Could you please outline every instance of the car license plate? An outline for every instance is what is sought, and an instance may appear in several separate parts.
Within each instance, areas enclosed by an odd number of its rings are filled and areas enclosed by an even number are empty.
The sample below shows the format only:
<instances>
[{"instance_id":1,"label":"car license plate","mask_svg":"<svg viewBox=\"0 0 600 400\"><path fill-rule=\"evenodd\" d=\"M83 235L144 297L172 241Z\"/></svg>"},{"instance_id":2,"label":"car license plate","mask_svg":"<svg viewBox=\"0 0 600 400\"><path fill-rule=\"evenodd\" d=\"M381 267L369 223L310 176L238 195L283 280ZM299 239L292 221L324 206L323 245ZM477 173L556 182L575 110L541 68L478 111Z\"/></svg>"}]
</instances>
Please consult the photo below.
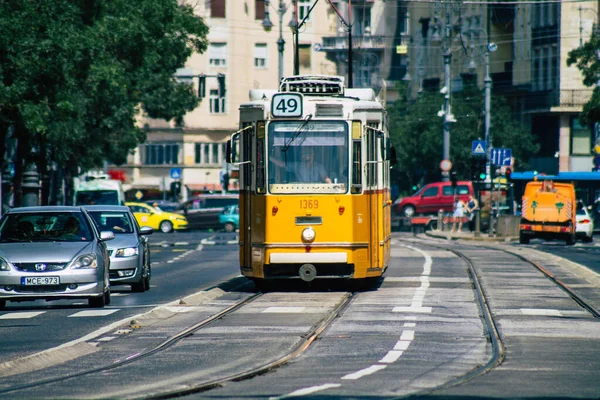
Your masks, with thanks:
<instances>
[{"instance_id":1,"label":"car license plate","mask_svg":"<svg viewBox=\"0 0 600 400\"><path fill-rule=\"evenodd\" d=\"M24 285L59 285L60 281L59 277L22 277L21 280L21 284Z\"/></svg>"}]
</instances>

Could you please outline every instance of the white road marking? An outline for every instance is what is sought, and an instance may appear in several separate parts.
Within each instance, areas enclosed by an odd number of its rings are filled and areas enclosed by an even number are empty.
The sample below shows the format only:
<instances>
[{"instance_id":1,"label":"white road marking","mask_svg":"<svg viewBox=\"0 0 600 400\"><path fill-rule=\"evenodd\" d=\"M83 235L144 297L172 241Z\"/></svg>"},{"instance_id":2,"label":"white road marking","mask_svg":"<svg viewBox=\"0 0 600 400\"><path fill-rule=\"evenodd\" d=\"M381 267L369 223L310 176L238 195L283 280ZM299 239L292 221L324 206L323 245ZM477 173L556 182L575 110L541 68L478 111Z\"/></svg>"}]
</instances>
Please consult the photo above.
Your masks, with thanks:
<instances>
[{"instance_id":1,"label":"white road marking","mask_svg":"<svg viewBox=\"0 0 600 400\"><path fill-rule=\"evenodd\" d=\"M405 341L399 340L394 347L394 350L400 350L404 351L408 349L408 348L411 343L411 341Z\"/></svg>"},{"instance_id":2,"label":"white road marking","mask_svg":"<svg viewBox=\"0 0 600 400\"><path fill-rule=\"evenodd\" d=\"M526 309L522 308L520 312L524 315L539 316L562 316L562 314L559 310L553 309Z\"/></svg>"},{"instance_id":3,"label":"white road marking","mask_svg":"<svg viewBox=\"0 0 600 400\"><path fill-rule=\"evenodd\" d=\"M401 336L400 339L402 341L410 341L414 340L414 336L415 332L412 330L407 330L403 331Z\"/></svg>"},{"instance_id":4,"label":"white road marking","mask_svg":"<svg viewBox=\"0 0 600 400\"><path fill-rule=\"evenodd\" d=\"M131 294L129 293L119 293L111 292L111 297L119 297L128 296Z\"/></svg>"},{"instance_id":5,"label":"white road marking","mask_svg":"<svg viewBox=\"0 0 600 400\"><path fill-rule=\"evenodd\" d=\"M411 328L416 327L416 323L405 323L403 327L406 328Z\"/></svg>"},{"instance_id":6,"label":"white road marking","mask_svg":"<svg viewBox=\"0 0 600 400\"><path fill-rule=\"evenodd\" d=\"M35 317L41 314L45 313L45 311L40 311L42 312L17 312L0 315L0 319L26 319Z\"/></svg>"},{"instance_id":7,"label":"white road marking","mask_svg":"<svg viewBox=\"0 0 600 400\"><path fill-rule=\"evenodd\" d=\"M109 336L107 337L99 338L98 341L100 341L104 342L113 340L117 338L118 337L113 336Z\"/></svg>"},{"instance_id":8,"label":"white road marking","mask_svg":"<svg viewBox=\"0 0 600 400\"><path fill-rule=\"evenodd\" d=\"M392 311L395 312L400 312L405 313L403 312L410 313L431 313L432 311L432 307L416 307L411 306L407 307L394 307Z\"/></svg>"},{"instance_id":9,"label":"white road marking","mask_svg":"<svg viewBox=\"0 0 600 400\"><path fill-rule=\"evenodd\" d=\"M403 351L391 350L378 362L382 363L393 363L398 360L398 359L403 353Z\"/></svg>"},{"instance_id":10,"label":"white road marking","mask_svg":"<svg viewBox=\"0 0 600 400\"><path fill-rule=\"evenodd\" d=\"M264 313L302 313L305 309L305 307L269 307L262 312Z\"/></svg>"},{"instance_id":11,"label":"white road marking","mask_svg":"<svg viewBox=\"0 0 600 400\"><path fill-rule=\"evenodd\" d=\"M307 395L314 393L332 388L336 388L341 386L341 384L328 383L326 384L300 389L280 397L270 397L269 400L275 400L282 399L290 397L302 396Z\"/></svg>"},{"instance_id":12,"label":"white road marking","mask_svg":"<svg viewBox=\"0 0 600 400\"><path fill-rule=\"evenodd\" d=\"M373 365L371 366L363 369L353 373L345 375L340 379L344 380L356 380L384 369L388 366L384 365Z\"/></svg>"},{"instance_id":13,"label":"white road marking","mask_svg":"<svg viewBox=\"0 0 600 400\"><path fill-rule=\"evenodd\" d=\"M91 317L106 316L116 312L120 310L118 309L103 309L101 310L93 310L81 311L74 314L67 316L70 317Z\"/></svg>"}]
</instances>

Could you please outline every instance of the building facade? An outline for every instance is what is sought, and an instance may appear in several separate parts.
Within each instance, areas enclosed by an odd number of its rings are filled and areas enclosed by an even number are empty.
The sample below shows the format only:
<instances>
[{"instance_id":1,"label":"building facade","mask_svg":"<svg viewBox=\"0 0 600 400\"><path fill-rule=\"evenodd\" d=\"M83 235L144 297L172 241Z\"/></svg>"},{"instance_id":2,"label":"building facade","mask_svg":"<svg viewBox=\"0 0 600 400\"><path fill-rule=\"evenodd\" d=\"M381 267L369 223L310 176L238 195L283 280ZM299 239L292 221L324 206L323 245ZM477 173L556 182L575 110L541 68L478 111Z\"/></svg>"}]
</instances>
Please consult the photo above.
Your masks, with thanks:
<instances>
[{"instance_id":1,"label":"building facade","mask_svg":"<svg viewBox=\"0 0 600 400\"><path fill-rule=\"evenodd\" d=\"M210 30L208 36L209 45L205 54L193 54L182 69L177 72L177 78L193 83L202 99L199 107L185 115L182 122L149 119L142 115L137 122L146 130L147 140L128 159L127 165L109 167L112 172L125 177L125 187L131 197L132 192L142 200L161 195L162 190L170 191L176 181L181 183L180 201L192 193L223 190L221 177L226 173L231 173L229 165L225 162L226 142L230 135L238 129L238 109L240 104L247 101L250 89L265 88L278 89L280 62L284 76L293 75L295 39L289 22L309 15L300 30L298 38L299 72L303 74L336 74L336 66L320 48L324 37L335 34L335 13L326 1L317 2L309 16L314 0L244 0L212 0L208 2L193 2L195 12L205 20ZM233 176L229 181L229 190L237 190L237 181ZM281 50L281 38L285 42Z\"/></svg>"},{"instance_id":2,"label":"building facade","mask_svg":"<svg viewBox=\"0 0 600 400\"><path fill-rule=\"evenodd\" d=\"M408 66L406 78L410 83L410 92L413 97L423 90L439 90L444 84L443 55L446 50L451 54L451 86L453 91L460 90L462 79L467 75L475 73L482 87L486 71L486 57L492 84L492 92L507 96L521 121L531 128L541 146L540 153L528 161L533 169L550 174L562 171L589 171L593 168L591 151L595 138L595 128L580 125L578 116L594 90L583 85L583 77L575 65L567 66L568 53L587 41L598 23L598 1L562 2L523 2L466 3L456 2L404 2L408 23L409 48L405 62Z\"/></svg>"}]
</instances>

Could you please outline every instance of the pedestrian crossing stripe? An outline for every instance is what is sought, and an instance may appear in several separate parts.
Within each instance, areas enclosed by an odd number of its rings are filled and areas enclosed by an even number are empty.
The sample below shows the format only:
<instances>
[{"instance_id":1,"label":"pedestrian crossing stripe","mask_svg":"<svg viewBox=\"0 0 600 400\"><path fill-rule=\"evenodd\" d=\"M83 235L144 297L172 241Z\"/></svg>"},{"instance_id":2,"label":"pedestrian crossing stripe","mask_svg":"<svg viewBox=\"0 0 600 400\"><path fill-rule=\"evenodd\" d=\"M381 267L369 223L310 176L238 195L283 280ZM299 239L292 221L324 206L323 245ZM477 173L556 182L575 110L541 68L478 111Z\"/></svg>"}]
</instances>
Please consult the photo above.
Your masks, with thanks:
<instances>
[{"instance_id":1,"label":"pedestrian crossing stripe","mask_svg":"<svg viewBox=\"0 0 600 400\"><path fill-rule=\"evenodd\" d=\"M473 149L472 153L475 154L485 154L485 150L481 144L479 142L476 147Z\"/></svg>"},{"instance_id":2,"label":"pedestrian crossing stripe","mask_svg":"<svg viewBox=\"0 0 600 400\"><path fill-rule=\"evenodd\" d=\"M0 320L5 320L28 319L33 318L46 313L46 311L39 311L37 312L12 312L0 314ZM101 317L109 315L121 310L119 309L102 309L100 310L90 310L80 311L73 314L66 316L69 317Z\"/></svg>"}]
</instances>

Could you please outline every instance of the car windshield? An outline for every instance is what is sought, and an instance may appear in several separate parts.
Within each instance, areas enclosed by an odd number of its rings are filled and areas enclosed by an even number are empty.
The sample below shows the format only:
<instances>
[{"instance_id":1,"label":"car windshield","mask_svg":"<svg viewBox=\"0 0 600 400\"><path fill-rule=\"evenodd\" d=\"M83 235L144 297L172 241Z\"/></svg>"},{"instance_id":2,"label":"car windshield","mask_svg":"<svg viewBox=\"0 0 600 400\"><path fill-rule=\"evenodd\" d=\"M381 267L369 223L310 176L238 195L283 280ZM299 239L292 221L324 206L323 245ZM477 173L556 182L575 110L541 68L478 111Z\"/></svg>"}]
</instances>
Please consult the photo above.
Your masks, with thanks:
<instances>
[{"instance_id":1,"label":"car windshield","mask_svg":"<svg viewBox=\"0 0 600 400\"><path fill-rule=\"evenodd\" d=\"M114 190L94 190L92 191L78 191L76 195L76 204L87 205L119 205L118 192Z\"/></svg>"},{"instance_id":2,"label":"car windshield","mask_svg":"<svg viewBox=\"0 0 600 400\"><path fill-rule=\"evenodd\" d=\"M127 212L101 211L91 211L90 213L100 231L112 231L116 234L129 234L134 232L133 228L133 224Z\"/></svg>"},{"instance_id":3,"label":"car windshield","mask_svg":"<svg viewBox=\"0 0 600 400\"><path fill-rule=\"evenodd\" d=\"M91 227L82 213L72 212L26 212L22 213L11 213L5 216L0 227L0 243L21 242L64 241L83 241L88 242L92 240L93 236Z\"/></svg>"}]
</instances>

